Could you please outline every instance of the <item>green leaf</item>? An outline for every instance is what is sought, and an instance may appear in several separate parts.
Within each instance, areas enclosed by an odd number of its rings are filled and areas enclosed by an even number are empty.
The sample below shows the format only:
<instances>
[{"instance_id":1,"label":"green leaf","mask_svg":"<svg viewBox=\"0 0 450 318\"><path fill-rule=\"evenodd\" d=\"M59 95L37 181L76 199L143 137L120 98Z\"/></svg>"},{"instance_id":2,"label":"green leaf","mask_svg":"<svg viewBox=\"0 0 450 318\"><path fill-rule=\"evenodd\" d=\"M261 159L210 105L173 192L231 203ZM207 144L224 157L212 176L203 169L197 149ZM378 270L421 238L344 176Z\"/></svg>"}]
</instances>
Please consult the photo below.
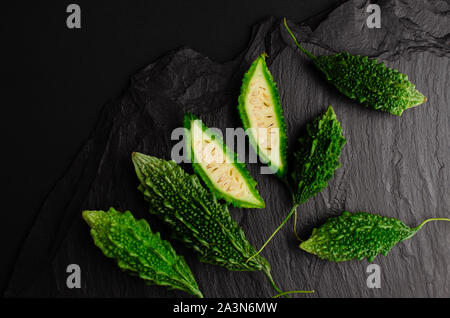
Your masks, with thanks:
<instances>
[{"instance_id":1,"label":"green leaf","mask_svg":"<svg viewBox=\"0 0 450 318\"><path fill-rule=\"evenodd\" d=\"M111 207L107 212L101 211L83 211L83 217L91 228L90 232L96 245L102 250L105 256L116 259L118 265L121 269L129 271L137 275L151 284L166 286L171 289L179 289L199 297L203 297L191 272L183 257L176 254L176 253L169 242L161 239L159 233L152 233L149 225L144 219L136 220L129 211L121 213Z\"/></svg>"}]
</instances>

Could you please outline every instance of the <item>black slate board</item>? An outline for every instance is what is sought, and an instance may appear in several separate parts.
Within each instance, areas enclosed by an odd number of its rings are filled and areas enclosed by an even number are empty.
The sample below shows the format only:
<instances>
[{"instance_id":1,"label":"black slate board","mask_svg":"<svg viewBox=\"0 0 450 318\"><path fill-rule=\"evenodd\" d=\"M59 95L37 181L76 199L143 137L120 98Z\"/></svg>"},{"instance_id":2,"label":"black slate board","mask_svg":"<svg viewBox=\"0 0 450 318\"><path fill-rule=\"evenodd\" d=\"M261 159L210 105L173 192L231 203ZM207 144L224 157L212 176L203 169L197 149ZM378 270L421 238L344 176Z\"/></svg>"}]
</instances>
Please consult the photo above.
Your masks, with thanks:
<instances>
[{"instance_id":1,"label":"black slate board","mask_svg":"<svg viewBox=\"0 0 450 318\"><path fill-rule=\"evenodd\" d=\"M295 48L279 18L269 18L255 27L248 49L226 64L216 63L187 47L167 54L134 76L127 92L118 100L106 106L95 130L66 173L48 196L20 253L6 296L63 297L187 297L184 293L146 285L138 279L123 273L94 246L81 216L82 209L107 209L110 205L123 210L130 209L137 218L145 217L153 228L168 238L169 233L163 224L147 212L147 207L139 191L130 158L131 151L139 151L168 159L174 141L169 140L172 129L181 126L184 111L191 111L201 116L210 127L240 127L236 106L242 75L257 55L267 51L269 67L279 87L288 128L289 148L294 148L296 139L308 121L333 105L348 141L341 156L342 167L337 171L328 188L299 208L299 233L306 238L314 226L320 225L326 218L340 214L342 210L367 211L400 218L411 226L429 217L450 215L450 115L449 102L450 40L450 6L448 1L404 1L379 1L382 12L382 29L367 29L366 24L366 1L349 1L337 8L312 30L310 25L289 23L300 41L315 54L329 54L343 50L376 58L406 74L428 98L427 104L405 112L402 118L367 109L338 94L314 69L309 61ZM366 261L335 264L320 260L299 250L288 224L262 253L272 265L274 278L283 290L316 289L316 294L303 297L450 297L450 230L448 224L430 224L414 238L395 247L388 257L378 256L373 263L381 265L382 285L380 289L366 288ZM230 272L219 267L200 263L192 252L177 242L172 244L185 257L206 297L269 297L274 292L262 273ZM260 164L248 165L268 206L261 210L230 209L232 216L243 228L251 243L258 248L289 211L290 197L276 177L259 174ZM66 288L66 266L73 263L80 265L82 272L82 289Z\"/></svg>"}]
</instances>

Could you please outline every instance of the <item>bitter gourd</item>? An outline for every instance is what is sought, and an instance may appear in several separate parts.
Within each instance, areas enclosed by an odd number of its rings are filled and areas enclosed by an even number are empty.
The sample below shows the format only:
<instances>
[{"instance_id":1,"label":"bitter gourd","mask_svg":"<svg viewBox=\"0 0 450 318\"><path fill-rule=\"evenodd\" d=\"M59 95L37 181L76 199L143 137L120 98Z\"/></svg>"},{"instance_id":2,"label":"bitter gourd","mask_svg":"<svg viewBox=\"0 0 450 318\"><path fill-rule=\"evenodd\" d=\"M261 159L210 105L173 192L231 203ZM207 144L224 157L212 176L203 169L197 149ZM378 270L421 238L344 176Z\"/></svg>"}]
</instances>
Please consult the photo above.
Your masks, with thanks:
<instances>
[{"instance_id":1,"label":"bitter gourd","mask_svg":"<svg viewBox=\"0 0 450 318\"><path fill-rule=\"evenodd\" d=\"M341 126L331 106L327 110L323 115L319 116L307 125L306 134L299 138L300 148L294 154L295 163L290 181L293 200L293 206L287 216L264 244L258 252L259 254L267 244L291 217L295 212L294 231L295 235L298 237L296 230L297 212L297 207L305 202L328 186L328 182L332 177L336 169L340 166L339 159L342 148L346 141L343 135Z\"/></svg>"},{"instance_id":2,"label":"bitter gourd","mask_svg":"<svg viewBox=\"0 0 450 318\"><path fill-rule=\"evenodd\" d=\"M408 227L401 221L397 219L364 212L351 213L344 211L342 215L328 219L320 228L314 229L309 239L301 243L299 247L309 253L314 254L323 259L335 262L339 262L353 260L361 260L367 258L370 263L379 254L386 255L396 244L413 236L421 229L423 225L430 221L450 221L448 218L433 218L423 221L419 226L412 228Z\"/></svg>"},{"instance_id":3,"label":"bitter gourd","mask_svg":"<svg viewBox=\"0 0 450 318\"><path fill-rule=\"evenodd\" d=\"M150 213L155 214L170 226L173 231L173 236L197 252L200 261L221 266L233 271L263 271L276 291L280 292L273 280L270 273L270 266L266 259L260 256L253 258L250 262L245 261L256 252L254 248L247 240L242 229L232 220L226 205L219 203L216 197L203 186L196 175L189 175L173 161L168 161L139 153L133 153L132 158L140 184L138 188L143 194L150 207Z\"/></svg>"},{"instance_id":4,"label":"bitter gourd","mask_svg":"<svg viewBox=\"0 0 450 318\"><path fill-rule=\"evenodd\" d=\"M414 84L409 81L407 75L400 73L398 70L386 67L383 63L379 63L374 59L370 59L366 56L354 55L345 52L327 56L315 56L300 46L292 32L287 25L286 19L284 19L285 26L298 48L311 58L314 64L337 89L346 96L359 102L368 107L378 110L385 111L398 116L401 116L404 110L420 105L426 101L426 97L416 89Z\"/></svg>"},{"instance_id":5,"label":"bitter gourd","mask_svg":"<svg viewBox=\"0 0 450 318\"><path fill-rule=\"evenodd\" d=\"M281 178L285 177L287 170L286 149L287 145L286 138L286 127L284 121L278 89L268 68L265 61L265 54L262 54L254 61L247 72L244 76L241 88L241 93L238 100L238 109L244 128L248 134L250 143L263 162L267 163L273 172Z\"/></svg>"},{"instance_id":6,"label":"bitter gourd","mask_svg":"<svg viewBox=\"0 0 450 318\"><path fill-rule=\"evenodd\" d=\"M328 186L328 182L333 176L336 169L340 167L339 159L342 148L346 141L343 135L341 126L332 107L330 106L323 115L316 118L307 125L307 133L299 139L300 149L294 153L295 163L292 174L292 179L294 186L294 204L302 204Z\"/></svg>"},{"instance_id":7,"label":"bitter gourd","mask_svg":"<svg viewBox=\"0 0 450 318\"><path fill-rule=\"evenodd\" d=\"M144 219L136 220L129 211L121 213L111 207L107 212L101 211L83 211L82 216L91 228L90 232L96 245L102 250L105 256L116 259L119 267L124 270L130 271L146 281L148 285L155 284L169 287L171 289L179 289L199 297L203 297L191 272L183 257L176 254L176 253L169 242L161 239L159 233L153 234L149 225Z\"/></svg>"},{"instance_id":8,"label":"bitter gourd","mask_svg":"<svg viewBox=\"0 0 450 318\"><path fill-rule=\"evenodd\" d=\"M184 125L186 129L186 145L188 157L192 163L194 170L202 179L217 198L222 198L237 207L254 208L264 208L265 204L255 187L257 183L251 176L243 163L238 162L237 154L226 146L221 137L214 133L199 119L191 113L186 113L184 121Z\"/></svg>"}]
</instances>

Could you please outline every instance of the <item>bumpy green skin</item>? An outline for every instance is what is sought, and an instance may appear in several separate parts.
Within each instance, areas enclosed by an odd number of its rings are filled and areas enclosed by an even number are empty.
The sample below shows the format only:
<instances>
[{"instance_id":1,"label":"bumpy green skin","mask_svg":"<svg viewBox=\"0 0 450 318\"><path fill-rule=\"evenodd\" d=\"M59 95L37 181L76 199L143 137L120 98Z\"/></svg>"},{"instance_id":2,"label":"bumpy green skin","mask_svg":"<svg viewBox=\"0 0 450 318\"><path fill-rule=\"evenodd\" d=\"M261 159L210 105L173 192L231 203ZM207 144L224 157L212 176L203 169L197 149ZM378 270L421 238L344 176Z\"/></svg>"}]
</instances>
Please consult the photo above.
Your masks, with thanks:
<instances>
[{"instance_id":1,"label":"bumpy green skin","mask_svg":"<svg viewBox=\"0 0 450 318\"><path fill-rule=\"evenodd\" d=\"M323 259L335 262L349 261L354 259L359 260L367 258L370 263L378 254L382 254L386 256L390 249L401 241L409 238L417 232L418 228L410 228L400 221L394 218L390 218L364 212L350 213L345 211L341 216L330 218L319 229L314 229L310 238L300 244L300 248Z\"/></svg>"},{"instance_id":2,"label":"bumpy green skin","mask_svg":"<svg viewBox=\"0 0 450 318\"><path fill-rule=\"evenodd\" d=\"M318 56L313 59L315 66L323 72L327 80L331 82L341 93L371 108L388 112L395 115L400 116L404 110L421 104L426 101L426 97L416 90L415 85L411 83L406 75L399 72L398 70L389 68L373 59L363 56L346 53L340 53L330 56Z\"/></svg>"},{"instance_id":3,"label":"bumpy green skin","mask_svg":"<svg viewBox=\"0 0 450 318\"><path fill-rule=\"evenodd\" d=\"M252 63L249 69L245 74L242 81L241 92L238 101L238 110L245 130L252 128L245 108L245 102L248 91L250 81L254 73L259 62L262 62L264 76L269 87L275 111L277 126L278 124L280 135L280 149L279 149L281 160L281 167L275 167L270 164L270 159L263 155L263 152L259 150L259 147L254 136L249 135L249 141L255 151L260 157L275 173L278 177L283 178L286 176L288 166L287 163L287 146L286 127L280 100L279 93L274 80L266 64L265 60L266 54L263 53Z\"/></svg>"},{"instance_id":4,"label":"bumpy green skin","mask_svg":"<svg viewBox=\"0 0 450 318\"><path fill-rule=\"evenodd\" d=\"M232 157L230 159L233 164L247 184L251 192L259 202L258 204L253 204L253 203L241 200L217 189L210 179L207 173L203 169L201 165L196 162L192 144L192 139L190 133L191 125L192 121L201 120L191 113L186 113L184 119L184 126L187 131L185 138L188 158L191 162L194 170L201 178L217 198L222 199L236 207L243 208L265 208L265 203L256 188L257 183L251 176L244 163L239 162L237 154L233 151L229 149L223 141L218 135L214 135L216 141L222 144L222 149L225 154ZM212 133L206 125L202 122L202 130L211 137Z\"/></svg>"},{"instance_id":5,"label":"bumpy green skin","mask_svg":"<svg viewBox=\"0 0 450 318\"><path fill-rule=\"evenodd\" d=\"M383 63L378 63L375 59L370 59L366 56L352 55L346 52L328 56L315 56L299 45L295 36L288 26L285 18L284 25L298 48L310 58L312 59L317 68L323 72L327 80L331 82L341 93L371 108L378 110L386 111L395 115L400 116L407 109L421 104L426 101L426 97L415 89L415 85L408 81L408 77L397 70L386 67Z\"/></svg>"},{"instance_id":6,"label":"bumpy green skin","mask_svg":"<svg viewBox=\"0 0 450 318\"><path fill-rule=\"evenodd\" d=\"M193 249L198 253L200 261L221 266L234 271L253 271L262 270L267 276L270 271L270 265L263 257L257 256L246 262L256 251L246 238L242 229L232 220L225 204L220 204L214 195L201 185L199 178L195 175L189 175L173 161L168 161L138 153L133 153L133 161L138 178L141 183L138 189L143 193L146 200L150 206L150 213L157 215L172 228L174 237L182 242L188 247Z\"/></svg>"},{"instance_id":7,"label":"bumpy green skin","mask_svg":"<svg viewBox=\"0 0 450 318\"><path fill-rule=\"evenodd\" d=\"M300 148L294 153L295 165L293 169L292 178L294 186L294 204L302 204L328 186L328 182L333 176L335 171L340 165L339 159L342 148L346 141L342 133L342 129L331 106L322 116L315 118L313 122L307 125L307 131L306 135L299 138Z\"/></svg>"},{"instance_id":8,"label":"bumpy green skin","mask_svg":"<svg viewBox=\"0 0 450 318\"><path fill-rule=\"evenodd\" d=\"M171 289L177 289L185 291L199 297L203 297L191 272L183 257L176 254L169 242L161 239L159 233L153 234L149 225L144 219L136 220L129 211L122 213L118 212L114 208L110 208L107 212L101 211L83 211L83 217L91 228L90 232L96 245L102 250L105 256L116 259L118 265L121 269L129 271L143 279L149 284L155 284L169 287Z\"/></svg>"}]
</instances>

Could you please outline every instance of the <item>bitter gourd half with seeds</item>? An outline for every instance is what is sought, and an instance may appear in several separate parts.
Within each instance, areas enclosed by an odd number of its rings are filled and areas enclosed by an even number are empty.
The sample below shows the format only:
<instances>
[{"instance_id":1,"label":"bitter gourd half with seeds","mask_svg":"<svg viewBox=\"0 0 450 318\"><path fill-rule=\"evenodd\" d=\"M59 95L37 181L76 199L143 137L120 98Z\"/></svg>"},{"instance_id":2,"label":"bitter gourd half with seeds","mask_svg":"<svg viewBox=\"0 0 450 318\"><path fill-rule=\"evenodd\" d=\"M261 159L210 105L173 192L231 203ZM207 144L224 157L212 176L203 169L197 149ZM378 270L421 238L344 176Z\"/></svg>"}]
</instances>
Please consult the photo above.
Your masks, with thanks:
<instances>
[{"instance_id":1,"label":"bitter gourd half with seeds","mask_svg":"<svg viewBox=\"0 0 450 318\"><path fill-rule=\"evenodd\" d=\"M95 243L103 252L105 256L116 259L117 263L120 268L136 275L143 279L149 284L153 284L166 286L172 289L179 289L199 297L203 297L191 272L183 257L176 254L176 253L169 242L161 239L159 233L152 233L149 225L144 219L136 220L129 211L122 213L111 207L107 212L101 211L83 211L82 216L91 228L90 232Z\"/></svg>"},{"instance_id":2,"label":"bitter gourd half with seeds","mask_svg":"<svg viewBox=\"0 0 450 318\"><path fill-rule=\"evenodd\" d=\"M201 184L197 175L189 175L173 161L168 161L139 153L133 153L132 158L140 184L138 188L143 194L150 207L150 213L155 214L171 227L174 237L197 252L200 261L221 266L233 271L263 271L276 291L280 292L273 281L270 272L270 266L266 259L260 256L253 258L250 262L245 261L256 252L245 236L243 230L232 220L226 205L219 203L216 197Z\"/></svg>"},{"instance_id":3,"label":"bitter gourd half with seeds","mask_svg":"<svg viewBox=\"0 0 450 318\"><path fill-rule=\"evenodd\" d=\"M291 30L289 28L285 18L284 20L285 26L298 48L311 58L314 64L339 91L350 98L356 100L364 105L377 110L385 111L398 116L401 116L404 110L420 105L426 101L426 97L416 89L414 84L409 81L407 75L400 73L398 70L386 67L383 63L379 63L374 59L370 59L366 56L354 55L345 52L327 56L315 56L300 46Z\"/></svg>"},{"instance_id":4,"label":"bitter gourd half with seeds","mask_svg":"<svg viewBox=\"0 0 450 318\"><path fill-rule=\"evenodd\" d=\"M448 218L433 218L423 221L419 226L412 228L408 227L401 221L397 219L382 216L365 212L352 213L344 211L342 215L328 219L324 224L317 229L314 229L309 239L301 243L299 247L309 253L314 254L323 259L335 262L339 262L353 260L360 260L367 258L371 263L378 254L386 255L396 244L413 236L421 229L424 224L431 221L450 221Z\"/></svg>"},{"instance_id":5,"label":"bitter gourd half with seeds","mask_svg":"<svg viewBox=\"0 0 450 318\"><path fill-rule=\"evenodd\" d=\"M184 121L184 125L186 129L186 141L188 157L192 163L194 170L202 179L217 198L222 198L237 207L252 208L264 208L265 204L255 187L257 183L251 176L243 163L238 162L237 154L226 146L221 137L211 131L201 120L191 113L186 113Z\"/></svg>"},{"instance_id":6,"label":"bitter gourd half with seeds","mask_svg":"<svg viewBox=\"0 0 450 318\"><path fill-rule=\"evenodd\" d=\"M263 162L267 163L274 173L281 178L285 177L287 170L286 147L287 147L286 136L286 128L278 90L271 74L265 62L265 54L262 54L254 61L247 72L244 76L241 88L241 93L238 100L238 109L244 128L248 134L250 143Z\"/></svg>"}]
</instances>

